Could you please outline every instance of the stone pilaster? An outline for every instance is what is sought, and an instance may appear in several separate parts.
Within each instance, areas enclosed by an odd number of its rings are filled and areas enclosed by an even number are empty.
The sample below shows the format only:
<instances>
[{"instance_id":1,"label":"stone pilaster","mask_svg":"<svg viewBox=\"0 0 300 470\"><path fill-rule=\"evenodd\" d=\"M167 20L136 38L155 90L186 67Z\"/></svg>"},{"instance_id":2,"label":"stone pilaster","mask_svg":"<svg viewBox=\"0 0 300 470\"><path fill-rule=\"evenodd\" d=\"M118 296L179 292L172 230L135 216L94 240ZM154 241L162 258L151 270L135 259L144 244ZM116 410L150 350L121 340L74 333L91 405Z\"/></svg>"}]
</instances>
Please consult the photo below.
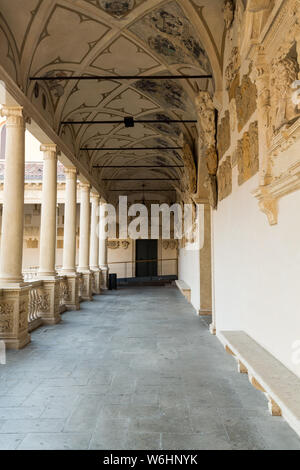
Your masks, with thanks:
<instances>
[{"instance_id":1,"label":"stone pilaster","mask_svg":"<svg viewBox=\"0 0 300 470\"><path fill-rule=\"evenodd\" d=\"M81 194L80 213L80 233L79 256L79 261L78 272L82 274L82 281L81 296L82 300L92 300L92 279L91 272L89 266L89 258L90 236L90 184L81 184L80 187Z\"/></svg>"},{"instance_id":2,"label":"stone pilaster","mask_svg":"<svg viewBox=\"0 0 300 470\"><path fill-rule=\"evenodd\" d=\"M199 254L200 256L200 306L199 315L212 315L212 271L211 248L211 210L210 205L206 204L202 206L203 215L200 221L200 226L199 228L202 233L201 236L202 241Z\"/></svg>"}]
</instances>

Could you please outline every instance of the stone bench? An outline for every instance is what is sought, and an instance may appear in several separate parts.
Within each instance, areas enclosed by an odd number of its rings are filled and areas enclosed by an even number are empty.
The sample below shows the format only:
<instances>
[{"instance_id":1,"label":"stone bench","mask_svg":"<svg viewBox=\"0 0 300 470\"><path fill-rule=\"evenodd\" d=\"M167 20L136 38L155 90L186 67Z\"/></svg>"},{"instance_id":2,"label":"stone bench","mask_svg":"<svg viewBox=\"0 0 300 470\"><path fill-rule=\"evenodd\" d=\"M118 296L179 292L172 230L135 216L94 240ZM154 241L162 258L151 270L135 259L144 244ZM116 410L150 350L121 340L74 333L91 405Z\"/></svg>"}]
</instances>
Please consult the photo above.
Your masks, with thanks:
<instances>
[{"instance_id":1,"label":"stone bench","mask_svg":"<svg viewBox=\"0 0 300 470\"><path fill-rule=\"evenodd\" d=\"M238 364L238 369L240 373L247 373L251 384L266 395L269 403L269 410L272 415L278 416L282 416L295 431L300 436L300 379L288 369L279 361L256 342L243 331L220 331L218 336L228 353L234 356Z\"/></svg>"},{"instance_id":2,"label":"stone bench","mask_svg":"<svg viewBox=\"0 0 300 470\"><path fill-rule=\"evenodd\" d=\"M180 280L176 280L175 282L178 288L185 297L190 304L191 301L191 290L189 286L185 283L185 281Z\"/></svg>"}]
</instances>

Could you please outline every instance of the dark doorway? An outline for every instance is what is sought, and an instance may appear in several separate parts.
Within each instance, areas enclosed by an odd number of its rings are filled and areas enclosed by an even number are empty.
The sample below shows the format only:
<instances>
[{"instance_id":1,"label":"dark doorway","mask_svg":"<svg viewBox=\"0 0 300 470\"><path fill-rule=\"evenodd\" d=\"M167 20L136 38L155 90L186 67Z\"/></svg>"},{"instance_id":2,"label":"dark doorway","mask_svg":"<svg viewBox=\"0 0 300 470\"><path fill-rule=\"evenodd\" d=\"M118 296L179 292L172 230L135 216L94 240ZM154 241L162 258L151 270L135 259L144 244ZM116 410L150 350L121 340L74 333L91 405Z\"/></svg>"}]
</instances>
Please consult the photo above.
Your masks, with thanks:
<instances>
[{"instance_id":1,"label":"dark doorway","mask_svg":"<svg viewBox=\"0 0 300 470\"><path fill-rule=\"evenodd\" d=\"M157 276L158 266L158 245L157 240L136 240L136 277L150 277ZM146 262L140 262L144 260Z\"/></svg>"}]
</instances>

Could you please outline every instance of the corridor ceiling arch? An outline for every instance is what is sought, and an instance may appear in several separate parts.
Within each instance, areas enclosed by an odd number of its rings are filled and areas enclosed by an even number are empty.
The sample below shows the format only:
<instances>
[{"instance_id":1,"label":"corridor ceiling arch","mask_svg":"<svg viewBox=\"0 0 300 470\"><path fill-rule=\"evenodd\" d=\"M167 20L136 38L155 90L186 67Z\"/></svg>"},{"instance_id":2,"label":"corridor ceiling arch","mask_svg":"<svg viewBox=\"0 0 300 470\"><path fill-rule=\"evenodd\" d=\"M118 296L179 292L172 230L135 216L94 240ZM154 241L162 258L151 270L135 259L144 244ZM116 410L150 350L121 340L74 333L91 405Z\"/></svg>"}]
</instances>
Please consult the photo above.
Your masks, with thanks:
<instances>
[{"instance_id":1,"label":"corridor ceiling arch","mask_svg":"<svg viewBox=\"0 0 300 470\"><path fill-rule=\"evenodd\" d=\"M3 2L0 15L1 65L24 92L29 99L66 144L79 162L101 183L103 188L108 187L102 180L116 176L130 178L133 170L136 178L157 176L153 169L129 169L135 165L176 165L182 162L180 151L149 151L143 155L133 147L178 147L182 132L192 147L195 139L196 125L190 122L170 124L166 121L197 121L194 102L198 90L208 90L212 96L221 87L222 75L222 59L226 29L224 21L223 1L219 0L129 0L106 1L98 0L27 0L15 8L14 2ZM131 129L113 121L122 121L127 117L133 117L135 121L153 121L138 123ZM115 151L81 150L87 148L131 148L133 152L125 154ZM175 80L167 77L176 75L189 77L202 75L206 78L187 78L183 80ZM116 171L95 168L106 165L124 166ZM85 79L92 76L109 77L109 79L89 81ZM179 176L171 170L165 169L161 176ZM105 121L105 124L79 124L83 121ZM48 77L48 80L30 80L30 77ZM61 124L77 120L78 124ZM128 75L128 80L117 79ZM160 76L154 81L151 76ZM79 78L70 81L70 76Z\"/></svg>"}]
</instances>

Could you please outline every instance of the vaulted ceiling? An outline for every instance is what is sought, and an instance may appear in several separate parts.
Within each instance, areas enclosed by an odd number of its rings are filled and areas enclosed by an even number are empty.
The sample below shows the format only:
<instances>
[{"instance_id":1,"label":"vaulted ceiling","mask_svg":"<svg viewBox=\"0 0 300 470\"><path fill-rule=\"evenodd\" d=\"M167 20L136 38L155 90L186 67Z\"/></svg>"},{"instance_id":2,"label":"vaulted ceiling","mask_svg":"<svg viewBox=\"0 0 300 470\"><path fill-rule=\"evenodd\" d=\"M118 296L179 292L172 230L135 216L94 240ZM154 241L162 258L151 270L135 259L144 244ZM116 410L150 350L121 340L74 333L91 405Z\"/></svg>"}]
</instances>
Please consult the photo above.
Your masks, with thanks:
<instances>
[{"instance_id":1,"label":"vaulted ceiling","mask_svg":"<svg viewBox=\"0 0 300 470\"><path fill-rule=\"evenodd\" d=\"M74 124L62 125L61 121L116 121L130 115L138 120L174 119L179 120L196 120L194 98L200 88L212 92L220 86L224 40L223 0L55 0L0 0L0 63L70 148L74 154L102 183L107 190L142 188L142 181L127 181L131 179L147 179L172 178L174 182L144 181L145 188L164 189L180 185L183 168L130 168L134 166L181 165L181 152L176 150L135 151L134 147L180 147L181 132L192 143L196 133L196 126L192 124L137 124L132 128L125 128L123 124L110 124L84 125ZM110 80L87 81L75 80L30 81L28 77L43 76L73 76L99 75L116 77ZM143 75L168 75L173 74L196 75L213 73L213 79L181 80L156 80L142 79ZM80 150L85 147L127 147L129 151L96 151ZM119 75L134 75L142 78L127 80L118 80ZM113 166L121 168L95 168L95 166ZM122 181L107 181L114 178Z\"/></svg>"}]
</instances>

